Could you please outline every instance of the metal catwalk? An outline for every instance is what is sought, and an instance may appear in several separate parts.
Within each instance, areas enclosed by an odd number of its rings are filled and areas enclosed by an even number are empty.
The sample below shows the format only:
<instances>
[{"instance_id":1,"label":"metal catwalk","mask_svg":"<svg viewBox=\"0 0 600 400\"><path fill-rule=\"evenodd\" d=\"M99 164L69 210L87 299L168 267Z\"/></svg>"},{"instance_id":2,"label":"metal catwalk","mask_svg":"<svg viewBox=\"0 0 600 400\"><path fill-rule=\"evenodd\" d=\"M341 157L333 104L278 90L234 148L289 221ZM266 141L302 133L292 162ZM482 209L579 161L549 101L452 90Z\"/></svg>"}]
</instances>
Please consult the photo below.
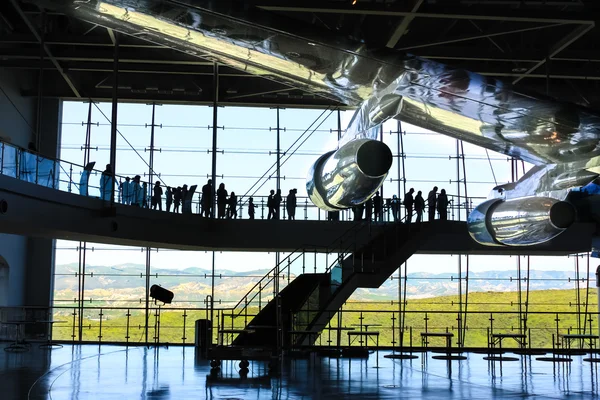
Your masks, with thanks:
<instances>
[{"instance_id":1,"label":"metal catwalk","mask_svg":"<svg viewBox=\"0 0 600 400\"><path fill-rule=\"evenodd\" d=\"M573 357L573 363L557 363L537 361L535 356L518 356L518 361L501 363L484 361L482 354L466 354L467 360L451 362L433 359L431 353L423 353L415 360L393 360L382 357L389 352L372 353L368 359L339 359L314 357L306 360L290 360L284 363L280 378L265 377L266 367L259 363L251 363L247 380L240 380L237 362L223 363L223 378L214 381L209 378L210 367L207 362L195 360L194 348L188 347L153 348L86 345L74 345L51 351L39 349L35 345L28 353L12 353L0 352L0 384L3 400L46 399L182 399L217 398L240 399L319 399L334 398L389 399L405 398L418 399L494 399L535 397L542 399L556 399L560 398L583 399L598 397L598 364L583 361L583 357Z\"/></svg>"}]
</instances>

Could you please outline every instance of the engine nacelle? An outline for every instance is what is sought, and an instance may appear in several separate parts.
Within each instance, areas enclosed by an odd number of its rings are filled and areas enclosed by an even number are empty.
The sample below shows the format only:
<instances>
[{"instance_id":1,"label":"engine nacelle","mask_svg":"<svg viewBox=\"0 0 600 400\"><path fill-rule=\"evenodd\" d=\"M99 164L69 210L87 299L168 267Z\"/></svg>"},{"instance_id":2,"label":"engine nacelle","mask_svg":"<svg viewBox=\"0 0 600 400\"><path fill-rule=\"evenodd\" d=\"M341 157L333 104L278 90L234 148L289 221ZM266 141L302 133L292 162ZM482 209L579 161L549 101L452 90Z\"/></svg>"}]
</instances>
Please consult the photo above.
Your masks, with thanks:
<instances>
[{"instance_id":1,"label":"engine nacelle","mask_svg":"<svg viewBox=\"0 0 600 400\"><path fill-rule=\"evenodd\" d=\"M320 208L327 211L336 211L346 209L364 203L380 188L384 181L392 164L393 157L390 149L382 142L370 139L357 139L347 143L335 151L328 152L319 158L313 165L308 174L306 186L308 195L313 203Z\"/></svg>"},{"instance_id":2,"label":"engine nacelle","mask_svg":"<svg viewBox=\"0 0 600 400\"><path fill-rule=\"evenodd\" d=\"M491 246L505 245L510 246L526 246L539 244L551 240L570 226L575 221L576 213L574 208L570 203L547 197L527 197L509 200L495 199L486 201L475 208L470 214L468 220L468 229L472 238L480 244Z\"/></svg>"}]
</instances>

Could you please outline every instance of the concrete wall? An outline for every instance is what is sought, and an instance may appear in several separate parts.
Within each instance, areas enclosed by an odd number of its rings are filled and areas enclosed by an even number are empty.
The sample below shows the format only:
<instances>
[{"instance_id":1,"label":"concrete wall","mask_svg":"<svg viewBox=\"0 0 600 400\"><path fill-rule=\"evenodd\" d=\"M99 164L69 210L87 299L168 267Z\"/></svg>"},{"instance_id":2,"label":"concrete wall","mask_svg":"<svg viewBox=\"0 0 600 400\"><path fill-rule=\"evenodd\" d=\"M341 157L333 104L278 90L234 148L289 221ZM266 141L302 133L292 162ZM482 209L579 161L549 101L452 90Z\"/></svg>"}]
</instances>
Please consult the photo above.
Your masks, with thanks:
<instances>
[{"instance_id":1,"label":"concrete wall","mask_svg":"<svg viewBox=\"0 0 600 400\"><path fill-rule=\"evenodd\" d=\"M21 236L0 234L0 255L4 257L9 266L8 282L9 290L5 301L0 306L47 306L51 304L53 281L52 277L54 253L53 240L32 238ZM0 139L28 149L29 142L36 142L35 132L37 117L37 99L20 96L23 89L35 89L37 85L35 72L27 73L10 69L6 70L0 69ZM40 153L50 157L58 157L62 108L62 102L55 99L44 99L42 106L42 119L40 145Z\"/></svg>"}]
</instances>

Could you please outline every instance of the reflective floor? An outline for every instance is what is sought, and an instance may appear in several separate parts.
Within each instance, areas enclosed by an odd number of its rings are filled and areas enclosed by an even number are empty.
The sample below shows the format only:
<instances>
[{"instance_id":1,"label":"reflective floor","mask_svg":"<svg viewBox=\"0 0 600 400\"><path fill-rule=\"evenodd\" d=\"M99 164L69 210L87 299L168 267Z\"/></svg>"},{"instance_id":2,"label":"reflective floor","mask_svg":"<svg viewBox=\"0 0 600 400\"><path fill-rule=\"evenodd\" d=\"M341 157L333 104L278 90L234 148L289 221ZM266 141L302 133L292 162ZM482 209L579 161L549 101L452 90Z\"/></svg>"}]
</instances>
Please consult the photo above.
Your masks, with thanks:
<instances>
[{"instance_id":1,"label":"reflective floor","mask_svg":"<svg viewBox=\"0 0 600 400\"><path fill-rule=\"evenodd\" d=\"M214 381L208 378L210 367L207 362L195 360L193 347L155 348L83 345L48 351L32 346L30 351L22 353L8 353L0 350L0 400L48 399L243 399L317 399L321 398L394 399L400 398L421 399L441 399L558 398L580 399L598 397L598 364L586 362L581 356L574 356L572 364L536 361L536 356L518 356L518 362L486 362L481 354L467 354L467 360L449 362L432 358L435 354L420 354L416 360L393 360L382 357L390 352L372 353L369 359L339 359L314 357L308 360L297 360L284 363L281 379L265 377L266 367L261 363L251 363L248 378L240 381L237 362L224 362L221 379Z\"/></svg>"}]
</instances>

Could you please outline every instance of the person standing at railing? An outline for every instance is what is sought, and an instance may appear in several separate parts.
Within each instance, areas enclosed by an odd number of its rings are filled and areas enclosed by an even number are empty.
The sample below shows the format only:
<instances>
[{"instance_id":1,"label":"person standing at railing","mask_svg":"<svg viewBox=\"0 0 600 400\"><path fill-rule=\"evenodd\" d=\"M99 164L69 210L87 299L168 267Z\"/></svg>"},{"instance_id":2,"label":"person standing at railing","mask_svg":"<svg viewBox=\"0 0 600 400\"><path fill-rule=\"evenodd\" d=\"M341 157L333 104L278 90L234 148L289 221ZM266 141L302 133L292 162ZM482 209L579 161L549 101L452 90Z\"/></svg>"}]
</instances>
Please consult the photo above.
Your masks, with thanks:
<instances>
[{"instance_id":1,"label":"person standing at railing","mask_svg":"<svg viewBox=\"0 0 600 400\"><path fill-rule=\"evenodd\" d=\"M178 188L174 189L174 208L173 212L175 213L179 213L179 208L181 204L182 196L182 188L180 187L176 187Z\"/></svg>"},{"instance_id":2,"label":"person standing at railing","mask_svg":"<svg viewBox=\"0 0 600 400\"><path fill-rule=\"evenodd\" d=\"M279 220L280 220L280 212L281 204L282 200L281 189L277 189L276 193L273 197L273 199L274 219Z\"/></svg>"},{"instance_id":3,"label":"person standing at railing","mask_svg":"<svg viewBox=\"0 0 600 400\"><path fill-rule=\"evenodd\" d=\"M288 194L286 200L286 207L288 215L288 220L295 220L296 202L296 195L297 189L291 189Z\"/></svg>"},{"instance_id":4,"label":"person standing at railing","mask_svg":"<svg viewBox=\"0 0 600 400\"><path fill-rule=\"evenodd\" d=\"M274 194L275 193L274 190L270 190L270 193L267 200L268 215L267 218L269 220L274 218L275 214L273 202Z\"/></svg>"},{"instance_id":5,"label":"person standing at railing","mask_svg":"<svg viewBox=\"0 0 600 400\"><path fill-rule=\"evenodd\" d=\"M143 193L142 188L140 185L140 179L141 179L139 175L136 175L131 183L130 192L131 190L130 198L131 196L131 204L137 207L142 207L143 197Z\"/></svg>"},{"instance_id":6,"label":"person standing at railing","mask_svg":"<svg viewBox=\"0 0 600 400\"><path fill-rule=\"evenodd\" d=\"M373 213L373 199L371 198L369 198L365 204L365 217L366 221L370 222L372 221Z\"/></svg>"},{"instance_id":7,"label":"person standing at railing","mask_svg":"<svg viewBox=\"0 0 600 400\"><path fill-rule=\"evenodd\" d=\"M406 223L409 224L412 222L412 215L414 203L413 192L414 194L414 188L410 188L409 192L406 193L404 198L403 205L405 206L406 212Z\"/></svg>"},{"instance_id":8,"label":"person standing at railing","mask_svg":"<svg viewBox=\"0 0 600 400\"><path fill-rule=\"evenodd\" d=\"M449 202L446 193L445 189L441 189L441 191L438 197L437 202L437 207L439 215L440 220L442 220L446 221L447 219L447 209Z\"/></svg>"},{"instance_id":9,"label":"person standing at railing","mask_svg":"<svg viewBox=\"0 0 600 400\"><path fill-rule=\"evenodd\" d=\"M210 178L202 188L201 211L201 215L203 215L207 218L211 217L214 200L212 196L212 181Z\"/></svg>"},{"instance_id":10,"label":"person standing at railing","mask_svg":"<svg viewBox=\"0 0 600 400\"><path fill-rule=\"evenodd\" d=\"M112 197L114 189L114 174L112 170L112 166L110 164L106 164L106 169L102 172L100 182L100 195L102 199L106 201L110 201Z\"/></svg>"},{"instance_id":11,"label":"person standing at railing","mask_svg":"<svg viewBox=\"0 0 600 400\"><path fill-rule=\"evenodd\" d=\"M148 208L148 194L149 194L148 190L148 186L147 182L143 182L142 187L142 203L141 207L144 208Z\"/></svg>"},{"instance_id":12,"label":"person standing at railing","mask_svg":"<svg viewBox=\"0 0 600 400\"><path fill-rule=\"evenodd\" d=\"M248 211L249 219L254 220L255 218L255 210L256 206L253 201L253 197L250 197L248 203Z\"/></svg>"},{"instance_id":13,"label":"person standing at railing","mask_svg":"<svg viewBox=\"0 0 600 400\"><path fill-rule=\"evenodd\" d=\"M391 209L394 222L398 221L398 214L400 206L398 197L396 196L398 195L393 195L393 196L390 203L390 207Z\"/></svg>"},{"instance_id":14,"label":"person standing at railing","mask_svg":"<svg viewBox=\"0 0 600 400\"><path fill-rule=\"evenodd\" d=\"M422 196L422 191L418 191L417 195L414 200L414 207L417 215L416 219L416 223L421 223L422 221L422 216L425 206L425 202Z\"/></svg>"},{"instance_id":15,"label":"person standing at railing","mask_svg":"<svg viewBox=\"0 0 600 400\"><path fill-rule=\"evenodd\" d=\"M378 190L373 198L374 218L374 222L380 221L378 222L383 222L383 200L379 193L379 191Z\"/></svg>"},{"instance_id":16,"label":"person standing at railing","mask_svg":"<svg viewBox=\"0 0 600 400\"><path fill-rule=\"evenodd\" d=\"M228 215L228 219L237 219L238 214L237 209L237 197L233 191L232 191L230 195L230 197L228 201L229 209Z\"/></svg>"},{"instance_id":17,"label":"person standing at railing","mask_svg":"<svg viewBox=\"0 0 600 400\"><path fill-rule=\"evenodd\" d=\"M130 193L131 184L130 179L129 177L125 177L125 182L122 183L122 199L123 204L127 205L131 204Z\"/></svg>"},{"instance_id":18,"label":"person standing at railing","mask_svg":"<svg viewBox=\"0 0 600 400\"><path fill-rule=\"evenodd\" d=\"M166 192L166 212L170 212L171 207L173 202L173 192L171 187L167 187Z\"/></svg>"},{"instance_id":19,"label":"person standing at railing","mask_svg":"<svg viewBox=\"0 0 600 400\"><path fill-rule=\"evenodd\" d=\"M427 201L428 203L428 220L430 221L434 221L435 219L435 212L437 208L437 193L438 187L434 186L432 190L429 192Z\"/></svg>"},{"instance_id":20,"label":"person standing at railing","mask_svg":"<svg viewBox=\"0 0 600 400\"><path fill-rule=\"evenodd\" d=\"M152 203L152 209L156 210L157 206L159 211L162 211L162 198L163 190L161 186L160 181L157 181L155 185L153 190Z\"/></svg>"},{"instance_id":21,"label":"person standing at railing","mask_svg":"<svg viewBox=\"0 0 600 400\"><path fill-rule=\"evenodd\" d=\"M221 183L217 191L217 201L218 219L222 219L226 217L226 211L227 199L228 193L225 187L224 183Z\"/></svg>"}]
</instances>

